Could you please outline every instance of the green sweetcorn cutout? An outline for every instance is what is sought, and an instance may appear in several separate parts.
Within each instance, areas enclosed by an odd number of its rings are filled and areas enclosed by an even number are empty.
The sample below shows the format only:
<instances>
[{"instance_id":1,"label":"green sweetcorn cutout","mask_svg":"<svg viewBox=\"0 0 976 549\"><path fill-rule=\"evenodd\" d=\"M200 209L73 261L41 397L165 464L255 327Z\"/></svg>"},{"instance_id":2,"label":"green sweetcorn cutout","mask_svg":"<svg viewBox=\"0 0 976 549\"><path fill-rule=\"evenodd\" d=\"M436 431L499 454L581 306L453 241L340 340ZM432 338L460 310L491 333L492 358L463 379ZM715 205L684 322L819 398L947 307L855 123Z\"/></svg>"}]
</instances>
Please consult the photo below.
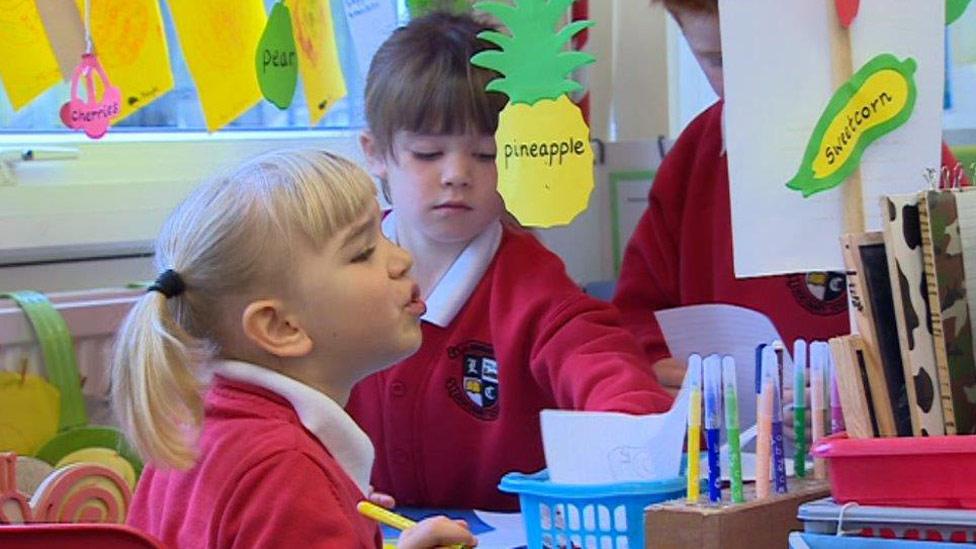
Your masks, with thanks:
<instances>
[{"instance_id":1,"label":"green sweetcorn cutout","mask_svg":"<svg viewBox=\"0 0 976 549\"><path fill-rule=\"evenodd\" d=\"M800 191L805 198L838 186L858 168L863 151L876 140L899 127L909 119L913 111L917 93L914 76L917 65L914 59L908 58L904 61L899 61L895 56L885 53L874 57L852 76L850 80L843 85L835 92L817 123L807 146L798 173L785 185L791 189ZM858 138L849 156L843 164L827 176L819 179L815 176L813 164L825 142L825 135L834 120L847 106L867 80L877 73L887 70L898 72L906 81L908 94L903 106L895 115L883 122L867 129Z\"/></svg>"}]
</instances>

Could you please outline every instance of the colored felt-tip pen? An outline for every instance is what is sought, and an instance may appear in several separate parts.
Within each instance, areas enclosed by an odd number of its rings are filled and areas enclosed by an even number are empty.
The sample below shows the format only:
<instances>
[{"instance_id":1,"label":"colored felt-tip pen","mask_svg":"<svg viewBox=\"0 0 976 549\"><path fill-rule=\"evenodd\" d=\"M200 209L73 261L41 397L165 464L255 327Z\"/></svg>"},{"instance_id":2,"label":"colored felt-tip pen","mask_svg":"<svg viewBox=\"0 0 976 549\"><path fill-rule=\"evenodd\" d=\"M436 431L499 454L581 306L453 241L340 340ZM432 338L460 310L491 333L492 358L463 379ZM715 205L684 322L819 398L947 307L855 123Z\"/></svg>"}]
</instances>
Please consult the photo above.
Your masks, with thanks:
<instances>
[{"instance_id":1,"label":"colored felt-tip pen","mask_svg":"<svg viewBox=\"0 0 976 549\"><path fill-rule=\"evenodd\" d=\"M836 433L845 430L846 426L844 420L840 396L835 364L832 353L829 352L829 343L827 350L827 376L829 384L829 397L831 416L831 433Z\"/></svg>"},{"instance_id":2,"label":"colored felt-tip pen","mask_svg":"<svg viewBox=\"0 0 976 549\"><path fill-rule=\"evenodd\" d=\"M704 421L708 456L709 502L720 502L722 485L720 459L721 406L722 370L720 355L713 354L705 358L703 366L704 406L705 410Z\"/></svg>"},{"instance_id":3,"label":"colored felt-tip pen","mask_svg":"<svg viewBox=\"0 0 976 549\"><path fill-rule=\"evenodd\" d=\"M774 346L768 346L763 350L762 365L762 371L764 386L768 382L773 386L772 404L771 441L773 476L776 493L783 493L787 491L783 434L783 419L781 393L781 387L779 359Z\"/></svg>"},{"instance_id":4,"label":"colored felt-tip pen","mask_svg":"<svg viewBox=\"0 0 976 549\"><path fill-rule=\"evenodd\" d=\"M828 367L827 362L827 354L829 350L825 348L826 344L819 342L812 342L810 349L810 377L812 440L815 445L825 434L825 416L827 396L825 390L825 371ZM815 478L821 479L826 478L826 469L822 458L814 458L814 465Z\"/></svg>"},{"instance_id":5,"label":"colored felt-tip pen","mask_svg":"<svg viewBox=\"0 0 976 549\"><path fill-rule=\"evenodd\" d=\"M731 500L734 504L744 502L742 475L739 417L738 406L737 383L734 358L726 355L722 360L722 370L723 396L725 408L725 414L726 434L729 446Z\"/></svg>"},{"instance_id":6,"label":"colored felt-tip pen","mask_svg":"<svg viewBox=\"0 0 976 549\"><path fill-rule=\"evenodd\" d=\"M699 496L700 469L701 403L701 376L702 360L699 354L691 354L688 359L689 391L690 389L688 415L687 462L687 498L690 503L697 503Z\"/></svg>"},{"instance_id":7,"label":"colored felt-tip pen","mask_svg":"<svg viewBox=\"0 0 976 549\"><path fill-rule=\"evenodd\" d=\"M794 343L793 363L794 369L793 384L794 414L793 418L794 422L795 441L794 470L796 477L801 478L806 476L806 389L807 345L803 339L797 339Z\"/></svg>"}]
</instances>

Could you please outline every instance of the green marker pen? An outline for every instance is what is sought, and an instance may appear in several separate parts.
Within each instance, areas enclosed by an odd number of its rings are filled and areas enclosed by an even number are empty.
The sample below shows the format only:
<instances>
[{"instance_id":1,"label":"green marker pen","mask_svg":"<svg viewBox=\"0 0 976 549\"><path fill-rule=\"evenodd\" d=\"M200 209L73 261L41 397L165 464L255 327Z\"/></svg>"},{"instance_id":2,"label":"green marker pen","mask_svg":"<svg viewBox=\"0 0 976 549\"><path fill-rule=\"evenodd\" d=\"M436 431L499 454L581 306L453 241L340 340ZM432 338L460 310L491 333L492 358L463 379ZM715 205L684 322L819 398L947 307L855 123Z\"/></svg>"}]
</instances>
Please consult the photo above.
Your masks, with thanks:
<instances>
[{"instance_id":1,"label":"green marker pen","mask_svg":"<svg viewBox=\"0 0 976 549\"><path fill-rule=\"evenodd\" d=\"M739 418L737 395L737 385L734 359L730 356L724 356L722 360L722 377L727 437L729 445L731 497L733 503L744 503L742 476Z\"/></svg>"},{"instance_id":2,"label":"green marker pen","mask_svg":"<svg viewBox=\"0 0 976 549\"><path fill-rule=\"evenodd\" d=\"M806 460L806 429L805 372L807 364L807 343L802 339L797 339L794 343L793 363L794 367L794 421L795 443L794 470L796 477L801 478L806 476L805 464Z\"/></svg>"}]
</instances>

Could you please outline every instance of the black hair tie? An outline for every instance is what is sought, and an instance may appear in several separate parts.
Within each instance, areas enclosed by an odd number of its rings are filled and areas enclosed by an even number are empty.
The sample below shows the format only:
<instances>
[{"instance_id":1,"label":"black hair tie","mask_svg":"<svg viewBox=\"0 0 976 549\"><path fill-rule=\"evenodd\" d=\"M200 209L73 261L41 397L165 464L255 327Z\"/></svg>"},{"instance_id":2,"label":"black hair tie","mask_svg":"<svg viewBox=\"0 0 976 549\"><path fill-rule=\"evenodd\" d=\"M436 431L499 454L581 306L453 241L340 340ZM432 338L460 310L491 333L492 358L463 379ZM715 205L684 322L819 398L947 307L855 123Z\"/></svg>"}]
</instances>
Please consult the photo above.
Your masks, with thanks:
<instances>
[{"instance_id":1,"label":"black hair tie","mask_svg":"<svg viewBox=\"0 0 976 549\"><path fill-rule=\"evenodd\" d=\"M186 290L185 285L178 273L171 269L167 269L159 275L153 284L147 288L147 292L156 291L161 293L167 298L171 298L181 294Z\"/></svg>"}]
</instances>

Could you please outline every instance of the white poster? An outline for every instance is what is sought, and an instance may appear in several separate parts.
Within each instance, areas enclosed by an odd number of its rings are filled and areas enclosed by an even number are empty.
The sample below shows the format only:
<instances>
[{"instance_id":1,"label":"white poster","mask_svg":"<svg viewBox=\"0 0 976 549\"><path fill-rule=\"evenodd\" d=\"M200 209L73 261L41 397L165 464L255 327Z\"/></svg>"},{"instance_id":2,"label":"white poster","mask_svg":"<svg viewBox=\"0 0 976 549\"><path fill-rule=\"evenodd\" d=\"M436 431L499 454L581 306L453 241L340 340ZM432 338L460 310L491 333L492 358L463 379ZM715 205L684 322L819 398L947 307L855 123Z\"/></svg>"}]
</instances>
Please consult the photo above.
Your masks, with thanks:
<instances>
[{"instance_id":1,"label":"white poster","mask_svg":"<svg viewBox=\"0 0 976 549\"><path fill-rule=\"evenodd\" d=\"M373 56L380 46L397 27L397 15L394 0L342 0L350 32L353 42L360 73L364 81Z\"/></svg>"},{"instance_id":2,"label":"white poster","mask_svg":"<svg viewBox=\"0 0 976 549\"><path fill-rule=\"evenodd\" d=\"M833 94L830 38L834 0L787 2L780 0L720 0L720 9L725 85L725 116L736 277L746 277L795 272L845 269L838 238L844 231L842 186L807 197L784 186L798 171L813 130ZM880 230L880 195L907 193L926 187L926 168L939 168L940 160L944 58L944 3L913 0L861 1L860 10L850 29L851 56L855 72L876 55L889 52L900 60L910 57L918 64L914 76L918 96L909 121L866 147L861 164L865 230Z\"/></svg>"}]
</instances>

